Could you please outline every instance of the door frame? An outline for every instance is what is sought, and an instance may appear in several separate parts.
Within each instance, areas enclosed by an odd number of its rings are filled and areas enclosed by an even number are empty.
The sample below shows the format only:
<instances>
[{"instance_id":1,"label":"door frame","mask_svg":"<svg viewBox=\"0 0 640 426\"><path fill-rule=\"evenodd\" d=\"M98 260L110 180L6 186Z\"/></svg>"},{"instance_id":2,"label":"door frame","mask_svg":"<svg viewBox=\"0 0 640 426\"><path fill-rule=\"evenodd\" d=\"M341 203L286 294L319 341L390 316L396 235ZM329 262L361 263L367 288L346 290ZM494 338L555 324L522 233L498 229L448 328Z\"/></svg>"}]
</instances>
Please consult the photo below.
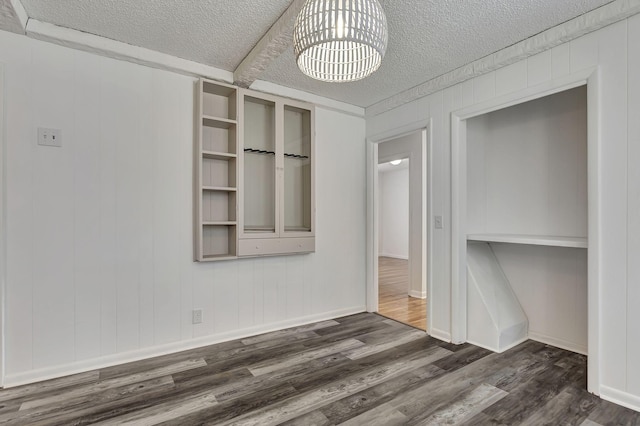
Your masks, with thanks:
<instances>
[{"instance_id":1,"label":"door frame","mask_svg":"<svg viewBox=\"0 0 640 426\"><path fill-rule=\"evenodd\" d=\"M466 120L481 115L581 86L587 87L588 214L588 386L589 392L600 394L600 297L601 292L600 273L600 241L601 229L599 217L600 193L599 185L601 170L599 153L601 144L600 135L600 102L599 69L595 67L571 74L531 88L508 94L476 105L451 112L451 147L452 151L451 194L452 207L451 254L451 337L453 343L464 343L467 339L466 224L466 200L467 196L466 157L467 138L466 129Z\"/></svg>"},{"instance_id":2,"label":"door frame","mask_svg":"<svg viewBox=\"0 0 640 426\"><path fill-rule=\"evenodd\" d=\"M432 167L432 151L431 118L408 126L400 127L384 133L367 138L366 148L367 154L367 230L367 247L366 300L367 312L378 312L378 259L379 227L378 206L379 208L378 149L380 143L391 141L413 133L420 132L421 138L421 162L423 166L421 171L422 183L422 214L420 215L422 227L422 255L421 280L426 280L427 296L427 334L431 334L432 318L432 287L433 283L431 263L432 259L430 222L431 212L431 187L433 180L431 175ZM418 162L410 160L409 168ZM409 258L414 258L410 251Z\"/></svg>"},{"instance_id":3,"label":"door frame","mask_svg":"<svg viewBox=\"0 0 640 426\"><path fill-rule=\"evenodd\" d=\"M4 64L0 63L0 388L4 387L5 369L5 306L6 294L5 290L6 284L6 217L6 151L6 142L4 124L4 100L5 96L4 83Z\"/></svg>"}]
</instances>

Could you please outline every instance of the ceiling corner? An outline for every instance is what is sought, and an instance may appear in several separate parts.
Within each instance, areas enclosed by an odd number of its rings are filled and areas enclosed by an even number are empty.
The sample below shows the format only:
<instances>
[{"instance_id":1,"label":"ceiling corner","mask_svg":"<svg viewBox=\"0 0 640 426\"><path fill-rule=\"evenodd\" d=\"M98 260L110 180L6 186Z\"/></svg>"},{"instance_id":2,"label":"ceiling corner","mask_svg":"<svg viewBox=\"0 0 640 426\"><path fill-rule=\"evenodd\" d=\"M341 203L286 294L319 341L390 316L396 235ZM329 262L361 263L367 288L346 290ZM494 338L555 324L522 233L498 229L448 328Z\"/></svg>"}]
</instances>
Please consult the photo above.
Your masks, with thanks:
<instances>
[{"instance_id":1,"label":"ceiling corner","mask_svg":"<svg viewBox=\"0 0 640 426\"><path fill-rule=\"evenodd\" d=\"M29 18L20 0L0 0L0 30L8 31L24 35L26 32L26 26Z\"/></svg>"}]
</instances>

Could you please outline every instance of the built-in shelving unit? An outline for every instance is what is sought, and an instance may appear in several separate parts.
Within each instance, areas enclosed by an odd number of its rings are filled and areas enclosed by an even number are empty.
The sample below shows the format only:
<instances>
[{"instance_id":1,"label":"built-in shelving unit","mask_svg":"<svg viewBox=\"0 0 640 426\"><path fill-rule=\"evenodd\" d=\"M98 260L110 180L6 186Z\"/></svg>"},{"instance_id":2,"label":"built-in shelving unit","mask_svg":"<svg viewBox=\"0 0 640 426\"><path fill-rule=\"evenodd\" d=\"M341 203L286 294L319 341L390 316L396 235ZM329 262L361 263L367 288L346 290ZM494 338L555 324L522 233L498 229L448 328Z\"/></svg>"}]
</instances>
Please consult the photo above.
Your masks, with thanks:
<instances>
[{"instance_id":1,"label":"built-in shelving unit","mask_svg":"<svg viewBox=\"0 0 640 426\"><path fill-rule=\"evenodd\" d=\"M579 248L588 248L587 238L581 237L546 236L532 235L502 234L467 234L467 240L472 241L476 241L500 243L523 244L545 246Z\"/></svg>"},{"instance_id":2,"label":"built-in shelving unit","mask_svg":"<svg viewBox=\"0 0 640 426\"><path fill-rule=\"evenodd\" d=\"M228 260L243 257L313 252L315 249L314 229L313 128L314 109L311 105L239 88L227 84L201 79L197 84L197 101L194 176L194 257L196 261Z\"/></svg>"},{"instance_id":3,"label":"built-in shelving unit","mask_svg":"<svg viewBox=\"0 0 640 426\"><path fill-rule=\"evenodd\" d=\"M195 146L195 172L194 217L195 231L194 246L195 260L202 261L229 259L237 257L238 173L237 149L238 145L237 119L238 89L232 86L202 79L197 84L197 134Z\"/></svg>"},{"instance_id":4,"label":"built-in shelving unit","mask_svg":"<svg viewBox=\"0 0 640 426\"><path fill-rule=\"evenodd\" d=\"M470 342L499 351L527 337L581 353L587 352L588 230L587 92L584 86L568 90L476 116L466 121L465 151L466 177L466 205L464 231L466 235L467 287L467 338ZM525 313L527 321L523 321L520 309Z\"/></svg>"}]
</instances>

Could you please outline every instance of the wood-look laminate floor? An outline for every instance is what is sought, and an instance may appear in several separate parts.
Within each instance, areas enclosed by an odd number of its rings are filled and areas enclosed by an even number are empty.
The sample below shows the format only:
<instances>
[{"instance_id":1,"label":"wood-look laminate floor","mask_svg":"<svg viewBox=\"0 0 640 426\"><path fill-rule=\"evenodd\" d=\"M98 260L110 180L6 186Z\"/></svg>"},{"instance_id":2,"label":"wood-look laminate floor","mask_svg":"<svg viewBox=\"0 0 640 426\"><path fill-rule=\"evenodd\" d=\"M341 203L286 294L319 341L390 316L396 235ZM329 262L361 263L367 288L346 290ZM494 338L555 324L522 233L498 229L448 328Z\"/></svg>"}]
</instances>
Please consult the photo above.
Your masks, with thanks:
<instances>
[{"instance_id":1,"label":"wood-look laminate floor","mask_svg":"<svg viewBox=\"0 0 640 426\"><path fill-rule=\"evenodd\" d=\"M87 424L246 425L434 425L449 424L472 425L640 425L640 414L601 400L585 391L586 361L584 356L531 341L526 342L502 354L497 354L468 344L456 346L439 341L416 329L375 314L366 313L326 321L54 380L0 391L0 423L18 425L83 425Z\"/></svg>"},{"instance_id":2,"label":"wood-look laminate floor","mask_svg":"<svg viewBox=\"0 0 640 426\"><path fill-rule=\"evenodd\" d=\"M405 260L379 256L378 291L378 312L382 315L413 326L422 330L426 330L426 316L427 300L408 296L408 261Z\"/></svg>"}]
</instances>

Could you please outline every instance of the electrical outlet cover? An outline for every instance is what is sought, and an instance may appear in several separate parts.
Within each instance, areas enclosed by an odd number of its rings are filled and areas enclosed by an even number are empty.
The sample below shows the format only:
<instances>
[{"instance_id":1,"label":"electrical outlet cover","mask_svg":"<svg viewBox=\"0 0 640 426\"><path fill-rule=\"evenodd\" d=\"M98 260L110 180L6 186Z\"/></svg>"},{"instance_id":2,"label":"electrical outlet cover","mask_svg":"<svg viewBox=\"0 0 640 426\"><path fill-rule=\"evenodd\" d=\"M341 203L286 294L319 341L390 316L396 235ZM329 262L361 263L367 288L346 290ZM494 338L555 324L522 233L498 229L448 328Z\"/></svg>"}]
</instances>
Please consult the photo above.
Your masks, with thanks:
<instances>
[{"instance_id":1,"label":"electrical outlet cover","mask_svg":"<svg viewBox=\"0 0 640 426\"><path fill-rule=\"evenodd\" d=\"M61 147L62 143L61 130L59 129L38 128L38 145L46 146Z\"/></svg>"}]
</instances>

